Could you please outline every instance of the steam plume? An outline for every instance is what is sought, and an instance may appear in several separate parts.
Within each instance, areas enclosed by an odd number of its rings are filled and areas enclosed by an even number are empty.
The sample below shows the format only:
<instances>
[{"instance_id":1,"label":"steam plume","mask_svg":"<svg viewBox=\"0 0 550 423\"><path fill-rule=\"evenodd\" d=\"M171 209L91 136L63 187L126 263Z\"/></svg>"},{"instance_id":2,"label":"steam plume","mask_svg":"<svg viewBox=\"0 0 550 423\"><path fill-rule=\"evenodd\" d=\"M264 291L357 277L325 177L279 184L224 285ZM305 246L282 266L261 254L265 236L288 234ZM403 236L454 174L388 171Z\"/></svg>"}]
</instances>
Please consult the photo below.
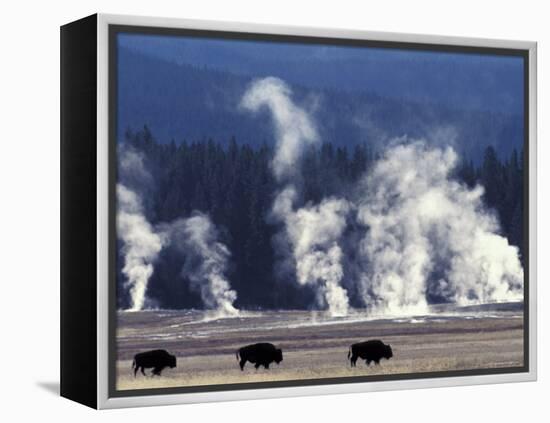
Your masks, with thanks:
<instances>
[{"instance_id":1,"label":"steam plume","mask_svg":"<svg viewBox=\"0 0 550 423\"><path fill-rule=\"evenodd\" d=\"M363 192L358 211L358 220L367 229L360 245L363 273L360 281L360 291L366 306L371 310L393 314L425 311L429 297L462 305L466 304L521 300L523 296L523 272L518 256L518 249L508 244L507 239L499 235L499 224L494 215L485 208L482 202L483 188L479 186L470 189L449 178L458 158L452 148L427 148L421 141L389 148L363 183Z\"/></svg>"},{"instance_id":2,"label":"steam plume","mask_svg":"<svg viewBox=\"0 0 550 423\"><path fill-rule=\"evenodd\" d=\"M296 198L296 191L291 187L287 187L277 196L273 208L273 214L284 222L286 235L292 248L293 257L296 263L296 276L299 284L313 286L316 291L318 305L322 308L327 307L332 315L344 315L348 313L349 304L347 293L340 285L343 275L343 268L341 263L342 251L338 243L346 226L346 216L349 210L349 205L345 200L330 198L315 206L306 206L293 212L293 204Z\"/></svg>"},{"instance_id":3,"label":"steam plume","mask_svg":"<svg viewBox=\"0 0 550 423\"><path fill-rule=\"evenodd\" d=\"M271 166L276 180L288 184L277 195L272 208L272 215L276 221L283 223L285 236L292 251L281 252L291 256L295 264L296 279L300 285L311 285L315 289L318 307L327 307L332 315L343 315L348 312L349 304L347 293L340 285L343 275L342 260L342 251L338 243L346 224L346 216L350 208L345 200L329 199L316 206L309 205L295 210L298 196L293 180L299 173L301 156L305 145L317 143L319 139L315 126L306 112L292 101L290 88L280 79L270 77L254 82L244 95L241 104L245 109L255 112L266 106L270 111L275 125L277 140L275 154Z\"/></svg>"},{"instance_id":4,"label":"steam plume","mask_svg":"<svg viewBox=\"0 0 550 423\"><path fill-rule=\"evenodd\" d=\"M122 249L124 257L124 265L122 271L126 278L124 285L130 291L131 305L129 310L136 311L144 308L148 282L153 272L153 265L162 247L162 239L153 229L144 215L140 197L134 192L121 184L117 184L117 199L118 203L117 224L117 234L124 243Z\"/></svg>"},{"instance_id":5,"label":"steam plume","mask_svg":"<svg viewBox=\"0 0 550 423\"><path fill-rule=\"evenodd\" d=\"M119 182L134 191L142 191L145 189L149 188L152 183L152 177L145 165L143 155L132 148L125 145L119 146L118 157Z\"/></svg>"},{"instance_id":6,"label":"steam plume","mask_svg":"<svg viewBox=\"0 0 550 423\"><path fill-rule=\"evenodd\" d=\"M218 234L216 228L207 215L196 212L194 216L186 219L178 219L169 225L170 240L184 255L185 259L182 271L182 275L190 280L192 289L200 294L206 309L215 310L219 316L232 316L237 315L238 311L233 304L237 297L236 292L230 288L230 284L225 275L230 254L228 248L218 240Z\"/></svg>"},{"instance_id":7,"label":"steam plume","mask_svg":"<svg viewBox=\"0 0 550 423\"><path fill-rule=\"evenodd\" d=\"M271 165L275 177L279 181L292 177L295 173L305 145L317 143L318 139L317 132L306 111L294 104L291 98L292 91L284 81L274 77L268 77L252 83L242 98L241 105L247 110L255 112L264 107L269 109L273 117L277 138L276 152Z\"/></svg>"}]
</instances>

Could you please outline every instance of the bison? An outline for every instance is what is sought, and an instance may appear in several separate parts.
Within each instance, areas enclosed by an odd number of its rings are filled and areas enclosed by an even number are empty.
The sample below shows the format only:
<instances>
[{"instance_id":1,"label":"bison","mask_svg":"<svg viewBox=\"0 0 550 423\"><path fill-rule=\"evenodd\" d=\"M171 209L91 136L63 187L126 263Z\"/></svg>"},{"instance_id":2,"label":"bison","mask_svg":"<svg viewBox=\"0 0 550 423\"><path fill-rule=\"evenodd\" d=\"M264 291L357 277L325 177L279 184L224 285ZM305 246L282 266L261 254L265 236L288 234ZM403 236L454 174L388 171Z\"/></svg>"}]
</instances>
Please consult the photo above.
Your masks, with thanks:
<instances>
[{"instance_id":1,"label":"bison","mask_svg":"<svg viewBox=\"0 0 550 423\"><path fill-rule=\"evenodd\" d=\"M352 368L356 366L356 362L358 358L365 359L367 366L373 361L377 366L382 358L390 359L393 355L391 346L385 344L379 340L370 340L368 341L354 344L350 346L347 358L350 359Z\"/></svg>"},{"instance_id":2,"label":"bison","mask_svg":"<svg viewBox=\"0 0 550 423\"><path fill-rule=\"evenodd\" d=\"M272 343L257 343L240 348L236 353L237 360L240 360L239 364L242 372L247 361L255 364L255 369L258 369L262 364L265 369L269 369L269 365L273 362L279 364L283 359L282 350L277 348Z\"/></svg>"},{"instance_id":3,"label":"bison","mask_svg":"<svg viewBox=\"0 0 550 423\"><path fill-rule=\"evenodd\" d=\"M176 356L169 354L166 350L158 349L160 350L155 350L139 353L134 356L132 367L134 370L134 377L136 376L138 369L141 369L141 373L146 376L144 369L147 368L153 368L152 375L160 376L163 369L167 367L174 368L176 367Z\"/></svg>"}]
</instances>

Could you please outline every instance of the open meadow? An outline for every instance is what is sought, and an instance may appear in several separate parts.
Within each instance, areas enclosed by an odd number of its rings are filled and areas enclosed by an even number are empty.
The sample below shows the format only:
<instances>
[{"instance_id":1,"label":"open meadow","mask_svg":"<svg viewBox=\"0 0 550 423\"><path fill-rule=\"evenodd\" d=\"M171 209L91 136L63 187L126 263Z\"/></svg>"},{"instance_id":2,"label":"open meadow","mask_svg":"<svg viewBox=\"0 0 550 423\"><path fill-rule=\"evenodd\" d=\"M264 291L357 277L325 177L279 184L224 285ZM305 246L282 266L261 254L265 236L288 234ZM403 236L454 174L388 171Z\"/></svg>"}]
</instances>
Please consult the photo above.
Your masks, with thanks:
<instances>
[{"instance_id":1,"label":"open meadow","mask_svg":"<svg viewBox=\"0 0 550 423\"><path fill-rule=\"evenodd\" d=\"M516 367L523 366L523 309L519 304L506 304L448 310L436 310L429 315L403 318L367 318L359 312L343 318L326 317L320 312L292 311L244 312L236 318L215 319L200 311L150 311L118 313L117 348L117 373L116 388L120 390L290 380L297 380L384 374L393 374ZM256 370L249 362L241 372L235 354L239 347L256 342L270 342L283 349L283 361L279 366L273 363L269 370L262 368ZM392 345L394 356L391 360L383 360L379 366L367 366L360 360L355 368L351 368L347 356L350 344L369 339L379 339ZM177 368L165 369L160 377L154 376L133 375L132 360L136 353L153 349L164 349L177 356Z\"/></svg>"}]
</instances>

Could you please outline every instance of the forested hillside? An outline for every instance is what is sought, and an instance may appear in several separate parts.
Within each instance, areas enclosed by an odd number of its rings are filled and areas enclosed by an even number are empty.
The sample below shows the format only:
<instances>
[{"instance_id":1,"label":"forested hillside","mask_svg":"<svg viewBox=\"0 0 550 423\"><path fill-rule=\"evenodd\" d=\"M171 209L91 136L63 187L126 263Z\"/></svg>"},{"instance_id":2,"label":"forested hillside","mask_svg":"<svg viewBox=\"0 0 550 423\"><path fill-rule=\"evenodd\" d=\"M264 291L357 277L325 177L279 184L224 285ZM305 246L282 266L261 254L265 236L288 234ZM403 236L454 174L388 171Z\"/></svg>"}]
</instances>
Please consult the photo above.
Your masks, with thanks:
<instances>
[{"instance_id":1,"label":"forested hillside","mask_svg":"<svg viewBox=\"0 0 550 423\"><path fill-rule=\"evenodd\" d=\"M252 78L220 70L165 61L120 47L118 54L119 68L118 105L118 137L123 140L127 128L138 128L146 124L154 133L158 142L163 144L212 138L224 145L233 135L239 145L247 144L255 148L272 144L274 138L268 114L252 117L239 107L240 100ZM445 103L434 100L446 95L445 91L433 96L431 102L422 97L412 100L382 96L369 89L350 91L318 86L313 88L294 83L292 87L294 100L310 113L325 141L336 147L347 147L351 152L355 145L366 144L381 148L392 138L405 135L425 139L434 144L453 144L460 155L480 165L485 147L492 146L504 157L509 157L513 150L521 147L523 139L523 120L520 114L508 114L495 111L486 111L463 107L459 101ZM447 81L453 86L461 81Z\"/></svg>"},{"instance_id":2,"label":"forested hillside","mask_svg":"<svg viewBox=\"0 0 550 423\"><path fill-rule=\"evenodd\" d=\"M152 224L171 221L197 210L207 213L220 231L221 239L231 251L231 266L229 276L233 287L239 294L236 304L239 308L298 308L310 302L313 292L296 284L286 284L282 290L273 273L275 251L271 243L276 229L270 221L269 213L277 187L270 169L273 147L261 139L251 144L234 139L202 139L179 142L160 143L147 126L138 131L126 131L124 144L142 154L152 177L151 185L135 187L141 191L147 217ZM456 170L456 177L463 183L472 186L479 183L485 187L484 202L498 214L504 236L523 253L522 236L523 187L522 178L522 153L515 150L505 156L497 154L495 149L490 146L485 148L478 165L472 159L464 160ZM307 150L303 159L302 177L299 183L305 201L317 202L332 195L354 198L359 180L372 166L378 155L377 146L367 142L357 143L352 147L327 141L320 147ZM180 279L182 257L170 249L165 249L159 256L148 289L148 296L156 300L163 308L179 308L200 307L200 298ZM127 300L123 289L118 296L121 307Z\"/></svg>"},{"instance_id":3,"label":"forested hillside","mask_svg":"<svg viewBox=\"0 0 550 423\"><path fill-rule=\"evenodd\" d=\"M144 34L119 35L119 46L162 61L204 67L247 77L275 76L292 84L314 90L319 89L342 90L351 93L370 91L386 98L436 103L450 108L475 111L489 110L513 114L522 114L523 64L521 57L512 57L469 54L444 54L425 51L382 48L363 48L327 45L306 44L177 37L149 37Z\"/></svg>"}]
</instances>

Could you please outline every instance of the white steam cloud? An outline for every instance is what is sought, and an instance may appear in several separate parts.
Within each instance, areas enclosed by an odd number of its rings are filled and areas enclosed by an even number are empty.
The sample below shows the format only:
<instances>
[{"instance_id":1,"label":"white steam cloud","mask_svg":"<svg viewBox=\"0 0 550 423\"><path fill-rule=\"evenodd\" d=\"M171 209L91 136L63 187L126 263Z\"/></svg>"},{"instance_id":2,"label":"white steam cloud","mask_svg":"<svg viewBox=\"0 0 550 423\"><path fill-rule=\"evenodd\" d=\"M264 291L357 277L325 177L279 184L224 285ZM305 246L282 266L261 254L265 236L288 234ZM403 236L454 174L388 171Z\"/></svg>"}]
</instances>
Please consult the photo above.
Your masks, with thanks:
<instances>
[{"instance_id":1,"label":"white steam cloud","mask_svg":"<svg viewBox=\"0 0 550 423\"><path fill-rule=\"evenodd\" d=\"M358 221L367 228L359 250L363 271L359 284L361 295L368 309L390 314L407 314L426 311L429 296L461 305L493 302L523 300L523 272L518 256L518 249L508 244L507 239L499 235L499 224L494 215L485 208L482 202L483 188L479 186L471 189L449 178L458 159L453 149L428 148L421 141L389 148L362 183L364 191L358 209Z\"/></svg>"},{"instance_id":2,"label":"white steam cloud","mask_svg":"<svg viewBox=\"0 0 550 423\"><path fill-rule=\"evenodd\" d=\"M240 106L253 113L266 108L273 119L277 141L271 169L280 186L271 209L271 219L281 226L279 252L292 267L297 284L313 288L316 295L316 306L336 316L348 314L350 306L347 287L369 312L379 314L418 314L427 312L429 303L450 302L462 305L523 300L523 273L518 250L503 237L495 214L483 205L483 187L470 188L452 179L458 156L451 147L428 147L425 142L402 139L401 144L390 146L362 180L355 203L342 198L329 197L317 204L303 204L296 180L300 178L301 158L306 146L320 142L317 130L309 114L292 101L292 90L280 79L270 77L252 82L242 99ZM219 240L217 228L207 215L196 212L191 216L154 228L147 220L142 198L148 198L143 189L153 183L141 155L129 149L121 148L119 166L120 182L117 186L117 233L122 242L124 285L129 291L131 300L130 310L140 310L147 306L146 290L157 258L162 248L170 244L182 253L182 277L189 281L191 289L200 295L206 309L214 311L218 317L236 316L240 313L234 305L237 297L226 275L231 251ZM442 145L453 133L437 132L437 145ZM354 253L344 262L344 251ZM353 234L348 229L348 223L354 227Z\"/></svg>"},{"instance_id":3,"label":"white steam cloud","mask_svg":"<svg viewBox=\"0 0 550 423\"><path fill-rule=\"evenodd\" d=\"M118 159L119 175L121 182L126 186L133 190L147 188L152 182L152 177L146 168L142 154L141 154L130 147L120 146Z\"/></svg>"},{"instance_id":4,"label":"white steam cloud","mask_svg":"<svg viewBox=\"0 0 550 423\"><path fill-rule=\"evenodd\" d=\"M194 291L199 293L206 308L215 311L218 317L236 316L238 311L233 304L237 297L236 292L232 290L229 281L225 275L230 255L228 248L222 243L218 241L218 234L216 228L207 215L196 212L194 216L186 219L179 219L168 225L170 241L184 254L184 263L181 275L188 278Z\"/></svg>"},{"instance_id":5,"label":"white steam cloud","mask_svg":"<svg viewBox=\"0 0 550 423\"><path fill-rule=\"evenodd\" d=\"M294 187L287 187L277 196L271 213L284 223L286 235L292 248L292 252L296 265L296 275L298 283L302 285L310 285L314 287L317 295L317 303L322 308L327 307L332 315L346 315L349 308L348 292L340 286L343 275L343 268L341 263L343 252L338 243L346 226L346 216L349 211L349 205L345 200L330 198L323 201L319 205L303 207L294 212L293 207L297 195Z\"/></svg>"},{"instance_id":6,"label":"white steam cloud","mask_svg":"<svg viewBox=\"0 0 550 423\"><path fill-rule=\"evenodd\" d=\"M294 104L291 98L292 91L284 81L274 77L268 77L252 83L242 98L241 106L250 111L255 112L266 106L273 116L277 137L276 151L272 163L272 170L278 182L291 177L299 170L299 161L305 145L314 144L319 140L315 127L306 111Z\"/></svg>"},{"instance_id":7,"label":"white steam cloud","mask_svg":"<svg viewBox=\"0 0 550 423\"><path fill-rule=\"evenodd\" d=\"M319 141L315 126L306 112L291 100L292 91L282 80L270 77L252 83L243 97L241 107L254 112L266 107L270 112L275 125L277 141L272 167L276 180L285 185L277 194L271 212L273 218L284 225L284 242L278 246L294 265L296 279L299 284L314 287L317 297L317 305L335 315L345 315L349 309L348 293L341 285L344 276L343 261L343 248L357 250L350 275L358 275L346 284L354 287L369 312L392 314L426 313L429 302L452 302L460 305L523 300L523 272L516 247L510 245L505 237L499 235L499 224L494 214L482 204L483 188L479 186L472 189L451 179L457 160L456 154L452 148L427 147L423 141L391 146L363 180L357 207L344 199L329 198L316 205L299 206L299 194L294 181L300 174L300 159L305 146ZM344 240L343 236L352 210L357 212L356 219L363 232L357 245L357 236ZM452 133L438 133L438 145L452 143Z\"/></svg>"},{"instance_id":8,"label":"white steam cloud","mask_svg":"<svg viewBox=\"0 0 550 423\"><path fill-rule=\"evenodd\" d=\"M162 237L156 233L144 215L140 197L133 191L121 184L117 184L117 199L118 203L117 224L117 235L123 241L122 252L124 256L124 264L122 271L126 278L124 285L130 291L131 305L129 310L134 311L142 310L145 306L147 285L153 272L153 265L162 247Z\"/></svg>"},{"instance_id":9,"label":"white steam cloud","mask_svg":"<svg viewBox=\"0 0 550 423\"><path fill-rule=\"evenodd\" d=\"M277 140L274 158L271 165L276 181L288 183L277 195L272 208L272 216L279 222L284 223L284 233L292 251L282 253L290 254L295 264L296 277L299 284L312 286L315 290L318 307L325 308L333 315L346 315L349 308L348 292L340 286L343 275L342 252L339 242L346 225L346 216L349 210L349 205L345 200L329 199L316 206L310 205L295 210L298 196L296 187L292 183L292 178L299 175L301 156L306 145L318 143L319 139L316 129L307 112L295 104L291 99L292 91L281 79L269 77L252 83L244 95L241 104L245 109L255 112L265 107L270 111L275 125Z\"/></svg>"},{"instance_id":10,"label":"white steam cloud","mask_svg":"<svg viewBox=\"0 0 550 423\"><path fill-rule=\"evenodd\" d=\"M217 232L215 226L207 216L197 212L190 218L177 220L168 224L161 224L155 228L149 223L145 215L142 199L136 190L147 189L152 183L152 177L145 167L143 156L131 148L121 146L119 152L119 174L121 182L117 186L118 209L117 214L117 235L123 242L122 251L124 258L124 265L122 271L126 278L123 286L129 291L131 303L129 310L134 311L145 309L150 301L146 296L147 287L154 270L154 264L161 250L171 243L185 255L182 275L190 281L191 289L199 293L206 309L215 310L219 317L237 315L238 311L233 305L237 294L231 289L225 274L230 253L226 246L217 241Z\"/></svg>"}]
</instances>

